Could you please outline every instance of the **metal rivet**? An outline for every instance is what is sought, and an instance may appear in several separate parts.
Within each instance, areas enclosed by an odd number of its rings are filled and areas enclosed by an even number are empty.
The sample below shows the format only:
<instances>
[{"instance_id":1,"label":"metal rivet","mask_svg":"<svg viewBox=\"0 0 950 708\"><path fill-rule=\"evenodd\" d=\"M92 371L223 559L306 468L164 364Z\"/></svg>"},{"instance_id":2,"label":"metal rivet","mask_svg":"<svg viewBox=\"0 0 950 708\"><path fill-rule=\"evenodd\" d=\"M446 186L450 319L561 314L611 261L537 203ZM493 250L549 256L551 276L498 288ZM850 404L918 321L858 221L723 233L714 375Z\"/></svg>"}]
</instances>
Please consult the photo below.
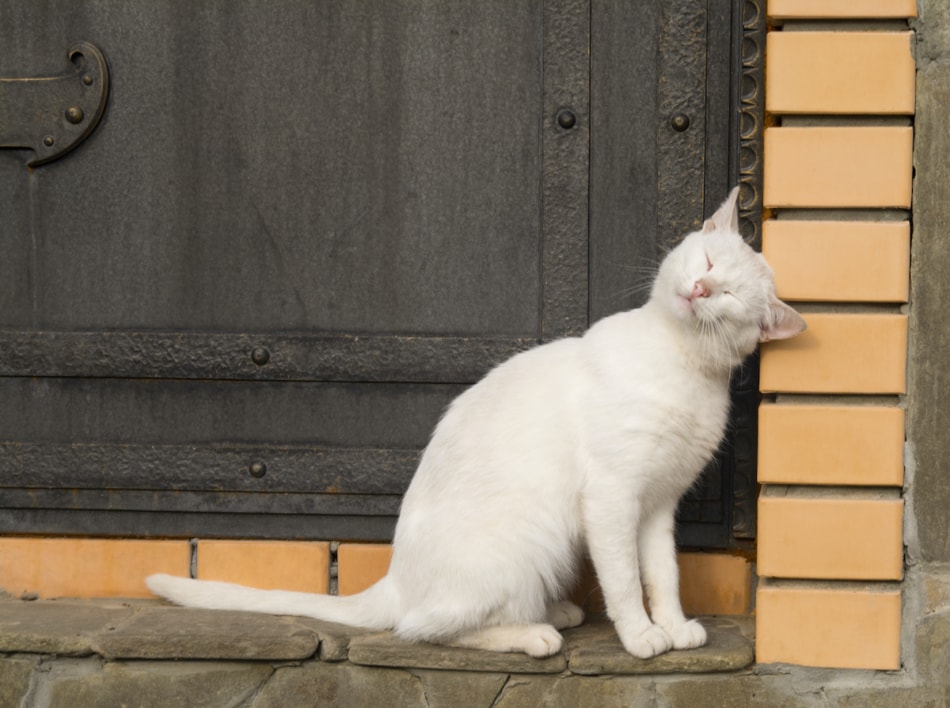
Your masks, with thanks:
<instances>
[{"instance_id":1,"label":"metal rivet","mask_svg":"<svg viewBox=\"0 0 950 708\"><path fill-rule=\"evenodd\" d=\"M82 83L86 86L90 86L93 84L94 80L92 76L88 74L86 74L82 76Z\"/></svg>"},{"instance_id":2,"label":"metal rivet","mask_svg":"<svg viewBox=\"0 0 950 708\"><path fill-rule=\"evenodd\" d=\"M575 113L567 108L562 110L557 113L557 123L562 129L569 130L573 128L576 124L577 120Z\"/></svg>"},{"instance_id":3,"label":"metal rivet","mask_svg":"<svg viewBox=\"0 0 950 708\"><path fill-rule=\"evenodd\" d=\"M71 123L76 124L80 123L84 117L84 113L81 108L75 106L71 106L66 109L65 114L66 119Z\"/></svg>"},{"instance_id":4,"label":"metal rivet","mask_svg":"<svg viewBox=\"0 0 950 708\"><path fill-rule=\"evenodd\" d=\"M248 469L249 473L252 477L258 478L262 478L267 473L267 468L265 463L261 461L255 461L250 464Z\"/></svg>"},{"instance_id":5,"label":"metal rivet","mask_svg":"<svg viewBox=\"0 0 950 708\"><path fill-rule=\"evenodd\" d=\"M687 130L690 124L690 119L688 115L682 113L678 113L671 116L670 123L673 129L679 132Z\"/></svg>"},{"instance_id":6,"label":"metal rivet","mask_svg":"<svg viewBox=\"0 0 950 708\"><path fill-rule=\"evenodd\" d=\"M48 147L50 147L54 145L55 141L54 137L49 135L48 135L43 138L43 144Z\"/></svg>"},{"instance_id":7,"label":"metal rivet","mask_svg":"<svg viewBox=\"0 0 950 708\"><path fill-rule=\"evenodd\" d=\"M259 366L265 365L270 360L270 352L264 347L256 347L251 354L251 358L254 363Z\"/></svg>"}]
</instances>

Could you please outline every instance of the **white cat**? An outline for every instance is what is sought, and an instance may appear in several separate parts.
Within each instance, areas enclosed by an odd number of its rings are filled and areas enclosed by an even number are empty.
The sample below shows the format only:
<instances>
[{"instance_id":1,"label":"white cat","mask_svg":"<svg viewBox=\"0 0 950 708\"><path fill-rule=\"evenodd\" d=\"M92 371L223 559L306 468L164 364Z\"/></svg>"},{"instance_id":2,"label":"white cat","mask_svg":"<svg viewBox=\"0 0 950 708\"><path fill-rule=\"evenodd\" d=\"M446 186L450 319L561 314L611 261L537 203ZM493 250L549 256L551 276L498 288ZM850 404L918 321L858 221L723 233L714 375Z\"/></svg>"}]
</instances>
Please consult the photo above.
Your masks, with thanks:
<instances>
[{"instance_id":1,"label":"white cat","mask_svg":"<svg viewBox=\"0 0 950 708\"><path fill-rule=\"evenodd\" d=\"M642 308L601 319L583 337L558 340L512 357L455 400L438 425L405 496L395 533L389 574L365 592L345 597L252 589L230 584L154 575L146 581L153 592L185 606L299 615L375 629L392 629L402 638L542 657L558 652L563 642L558 629L582 623L583 611L564 599L571 589L580 553L589 550L614 626L627 652L645 659L669 650L702 646L706 640L704 628L681 611L674 543L674 514L678 501L716 451L728 420L730 372L763 341L791 337L806 328L801 316L776 298L771 269L737 234L736 189L699 232L688 235L662 262L649 300ZM643 607L642 587L647 591L652 620Z\"/></svg>"}]
</instances>

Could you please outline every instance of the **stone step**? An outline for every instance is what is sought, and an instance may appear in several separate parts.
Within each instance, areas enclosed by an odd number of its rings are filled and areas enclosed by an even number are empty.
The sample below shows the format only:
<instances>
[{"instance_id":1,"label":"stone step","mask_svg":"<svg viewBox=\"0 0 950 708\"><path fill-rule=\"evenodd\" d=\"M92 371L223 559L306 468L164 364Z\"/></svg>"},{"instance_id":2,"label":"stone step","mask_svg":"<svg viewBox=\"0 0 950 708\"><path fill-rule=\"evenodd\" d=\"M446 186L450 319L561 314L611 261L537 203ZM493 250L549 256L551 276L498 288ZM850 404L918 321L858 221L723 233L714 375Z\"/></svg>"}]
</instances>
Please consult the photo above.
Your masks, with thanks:
<instances>
[{"instance_id":1,"label":"stone step","mask_svg":"<svg viewBox=\"0 0 950 708\"><path fill-rule=\"evenodd\" d=\"M623 675L696 674L743 671L754 662L750 621L745 618L702 618L710 642L701 649L671 652L649 660L638 660L624 651L610 623L600 616L564 633L565 645L560 653L541 660L526 656L403 642L389 633L371 632L305 618L179 608L155 601L21 600L0 597L0 706L151 705L183 705L245 706L298 705L291 696L325 696L328 705L493 705L501 690L521 675L535 683L548 675L565 689L581 677L618 677ZM465 697L464 703L452 703L453 698ZM421 703L412 697L422 691Z\"/></svg>"}]
</instances>

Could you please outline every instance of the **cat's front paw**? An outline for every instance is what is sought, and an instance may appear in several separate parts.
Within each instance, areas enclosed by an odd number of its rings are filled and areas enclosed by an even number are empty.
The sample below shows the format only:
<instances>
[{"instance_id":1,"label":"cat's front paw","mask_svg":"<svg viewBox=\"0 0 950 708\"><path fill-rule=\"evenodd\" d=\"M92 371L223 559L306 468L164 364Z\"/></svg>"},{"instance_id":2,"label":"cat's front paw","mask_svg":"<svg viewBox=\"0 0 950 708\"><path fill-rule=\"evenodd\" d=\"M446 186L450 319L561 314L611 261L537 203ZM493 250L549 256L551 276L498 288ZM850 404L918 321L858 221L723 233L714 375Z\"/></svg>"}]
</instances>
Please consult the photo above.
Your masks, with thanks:
<instances>
[{"instance_id":1,"label":"cat's front paw","mask_svg":"<svg viewBox=\"0 0 950 708\"><path fill-rule=\"evenodd\" d=\"M650 625L644 630L633 636L625 636L621 633L621 640L626 650L634 656L643 659L647 659L669 651L673 645L673 640L665 630L657 625Z\"/></svg>"},{"instance_id":2,"label":"cat's front paw","mask_svg":"<svg viewBox=\"0 0 950 708\"><path fill-rule=\"evenodd\" d=\"M521 648L528 655L535 658L542 658L550 656L561 650L563 639L553 626L542 624L532 626L525 636Z\"/></svg>"},{"instance_id":3,"label":"cat's front paw","mask_svg":"<svg viewBox=\"0 0 950 708\"><path fill-rule=\"evenodd\" d=\"M678 650L683 649L690 649L700 647L706 644L707 638L706 631L697 620L691 620L671 626L664 627L672 640L673 648Z\"/></svg>"}]
</instances>

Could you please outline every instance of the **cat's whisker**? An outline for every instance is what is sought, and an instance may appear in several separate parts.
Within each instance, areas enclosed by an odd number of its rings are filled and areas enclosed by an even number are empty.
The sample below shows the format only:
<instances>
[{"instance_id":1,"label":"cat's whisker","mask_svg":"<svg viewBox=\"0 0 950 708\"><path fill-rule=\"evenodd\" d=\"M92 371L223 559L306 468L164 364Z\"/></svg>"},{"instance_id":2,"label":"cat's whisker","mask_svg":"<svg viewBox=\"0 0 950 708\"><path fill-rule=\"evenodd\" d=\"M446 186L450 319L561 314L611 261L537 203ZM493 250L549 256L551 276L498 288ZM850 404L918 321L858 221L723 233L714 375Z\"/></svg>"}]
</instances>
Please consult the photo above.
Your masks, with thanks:
<instances>
[{"instance_id":1,"label":"cat's whisker","mask_svg":"<svg viewBox=\"0 0 950 708\"><path fill-rule=\"evenodd\" d=\"M615 302L637 295L641 295L645 293L649 293L653 287L653 281L648 281L625 288L617 292L610 297L610 302Z\"/></svg>"}]
</instances>

